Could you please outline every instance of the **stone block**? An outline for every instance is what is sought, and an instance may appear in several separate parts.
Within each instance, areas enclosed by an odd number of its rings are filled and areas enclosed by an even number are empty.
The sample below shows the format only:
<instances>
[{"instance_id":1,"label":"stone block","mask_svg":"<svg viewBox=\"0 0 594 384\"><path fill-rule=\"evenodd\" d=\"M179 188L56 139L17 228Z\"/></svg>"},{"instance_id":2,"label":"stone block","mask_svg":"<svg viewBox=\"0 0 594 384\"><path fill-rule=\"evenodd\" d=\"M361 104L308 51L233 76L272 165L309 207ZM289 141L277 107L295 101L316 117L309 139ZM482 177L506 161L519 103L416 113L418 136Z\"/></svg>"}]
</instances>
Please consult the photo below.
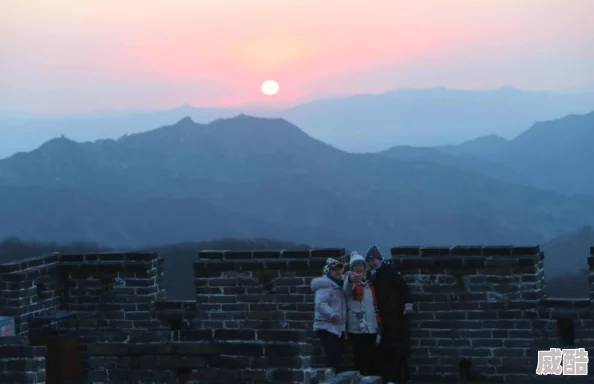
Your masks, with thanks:
<instances>
[{"instance_id":1,"label":"stone block","mask_svg":"<svg viewBox=\"0 0 594 384\"><path fill-rule=\"evenodd\" d=\"M289 259L302 259L309 258L311 257L310 250L284 250L282 253L282 258Z\"/></svg>"},{"instance_id":2,"label":"stone block","mask_svg":"<svg viewBox=\"0 0 594 384\"><path fill-rule=\"evenodd\" d=\"M123 343L96 343L87 345L87 352L89 355L102 356L125 356L129 354L130 345Z\"/></svg>"},{"instance_id":3,"label":"stone block","mask_svg":"<svg viewBox=\"0 0 594 384\"><path fill-rule=\"evenodd\" d=\"M360 383L361 377L360 372L352 371L346 371L348 372L343 372L331 377L324 378L319 384L356 384Z\"/></svg>"},{"instance_id":4,"label":"stone block","mask_svg":"<svg viewBox=\"0 0 594 384\"><path fill-rule=\"evenodd\" d=\"M382 380L381 377L377 376L364 376L359 380L359 384L382 384Z\"/></svg>"},{"instance_id":5,"label":"stone block","mask_svg":"<svg viewBox=\"0 0 594 384\"><path fill-rule=\"evenodd\" d=\"M214 339L217 341L226 341L230 340L235 341L246 341L250 340L255 341L257 336L256 335L256 331L247 329L218 329L214 331Z\"/></svg>"},{"instance_id":6,"label":"stone block","mask_svg":"<svg viewBox=\"0 0 594 384\"><path fill-rule=\"evenodd\" d=\"M181 342L174 344L175 349L179 355L187 355L210 356L215 356L221 354L223 351L220 344L215 344L211 342Z\"/></svg>"},{"instance_id":7,"label":"stone block","mask_svg":"<svg viewBox=\"0 0 594 384\"><path fill-rule=\"evenodd\" d=\"M257 333L257 339L261 341L268 342L289 342L302 343L306 341L306 332L301 330L258 330Z\"/></svg>"},{"instance_id":8,"label":"stone block","mask_svg":"<svg viewBox=\"0 0 594 384\"><path fill-rule=\"evenodd\" d=\"M188 330L182 330L177 332L176 336L174 336L176 340L183 341L209 341L213 340L213 329L190 329Z\"/></svg>"},{"instance_id":9,"label":"stone block","mask_svg":"<svg viewBox=\"0 0 594 384\"><path fill-rule=\"evenodd\" d=\"M3 346L27 346L28 344L28 340L26 337L18 336L3 336L5 337L0 337L0 347Z\"/></svg>"},{"instance_id":10,"label":"stone block","mask_svg":"<svg viewBox=\"0 0 594 384\"><path fill-rule=\"evenodd\" d=\"M250 356L255 357L264 356L264 345L260 343L240 342L225 342L223 343L217 343L221 350L221 354L227 355Z\"/></svg>"}]
</instances>

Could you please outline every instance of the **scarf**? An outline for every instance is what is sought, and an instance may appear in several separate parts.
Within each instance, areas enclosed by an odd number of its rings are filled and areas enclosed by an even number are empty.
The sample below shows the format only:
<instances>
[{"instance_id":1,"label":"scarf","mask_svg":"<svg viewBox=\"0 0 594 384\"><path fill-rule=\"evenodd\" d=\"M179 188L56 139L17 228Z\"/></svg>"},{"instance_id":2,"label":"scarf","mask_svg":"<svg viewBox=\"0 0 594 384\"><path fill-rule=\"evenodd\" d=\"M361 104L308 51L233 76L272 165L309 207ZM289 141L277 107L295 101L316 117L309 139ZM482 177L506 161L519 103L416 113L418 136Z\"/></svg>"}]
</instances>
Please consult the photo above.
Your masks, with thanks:
<instances>
[{"instance_id":1,"label":"scarf","mask_svg":"<svg viewBox=\"0 0 594 384\"><path fill-rule=\"evenodd\" d=\"M379 311L377 303L376 294L374 285L370 282L361 282L357 281L359 282L355 282L353 290L353 300L358 301L362 301L364 296L365 287L369 287L371 291L373 300L373 304L376 316L378 327L380 326L380 318Z\"/></svg>"},{"instance_id":2,"label":"scarf","mask_svg":"<svg viewBox=\"0 0 594 384\"><path fill-rule=\"evenodd\" d=\"M326 276L331 280L337 284L340 286L338 287L342 287L344 282L343 279L337 279L331 276L330 273L327 273Z\"/></svg>"}]
</instances>

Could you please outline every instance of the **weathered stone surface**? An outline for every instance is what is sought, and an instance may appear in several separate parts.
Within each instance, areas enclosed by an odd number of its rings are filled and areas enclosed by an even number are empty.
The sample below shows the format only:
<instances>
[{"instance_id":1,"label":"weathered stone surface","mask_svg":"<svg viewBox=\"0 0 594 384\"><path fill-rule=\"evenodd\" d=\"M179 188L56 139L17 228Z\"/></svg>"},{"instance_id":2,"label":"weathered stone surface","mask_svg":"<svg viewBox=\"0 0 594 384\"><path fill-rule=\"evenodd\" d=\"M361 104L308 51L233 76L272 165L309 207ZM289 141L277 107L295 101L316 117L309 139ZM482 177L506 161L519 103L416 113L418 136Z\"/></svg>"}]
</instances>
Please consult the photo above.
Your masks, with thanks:
<instances>
[{"instance_id":1,"label":"weathered stone surface","mask_svg":"<svg viewBox=\"0 0 594 384\"><path fill-rule=\"evenodd\" d=\"M376 376L361 376L359 372L353 371L349 371L340 373L332 377L322 379L318 384L382 384L381 378Z\"/></svg>"}]
</instances>

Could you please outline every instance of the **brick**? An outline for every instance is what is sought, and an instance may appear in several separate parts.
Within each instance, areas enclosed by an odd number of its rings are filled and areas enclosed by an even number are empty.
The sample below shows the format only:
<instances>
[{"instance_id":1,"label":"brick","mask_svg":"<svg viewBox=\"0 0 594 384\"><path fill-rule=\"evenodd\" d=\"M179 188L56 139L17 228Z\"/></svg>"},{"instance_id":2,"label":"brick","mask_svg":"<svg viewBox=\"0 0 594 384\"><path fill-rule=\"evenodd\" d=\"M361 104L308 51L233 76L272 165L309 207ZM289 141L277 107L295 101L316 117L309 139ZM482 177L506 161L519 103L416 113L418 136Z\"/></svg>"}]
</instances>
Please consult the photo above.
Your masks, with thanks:
<instances>
[{"instance_id":1,"label":"brick","mask_svg":"<svg viewBox=\"0 0 594 384\"><path fill-rule=\"evenodd\" d=\"M26 346L28 345L28 341L26 337L16 336L3 336L5 337L0 337L0 347L7 346Z\"/></svg>"},{"instance_id":2,"label":"brick","mask_svg":"<svg viewBox=\"0 0 594 384\"><path fill-rule=\"evenodd\" d=\"M306 342L306 332L299 330L258 330L257 333L257 339L262 341L269 342Z\"/></svg>"},{"instance_id":3,"label":"brick","mask_svg":"<svg viewBox=\"0 0 594 384\"><path fill-rule=\"evenodd\" d=\"M303 258L307 258L311 257L310 250L283 250L282 253L281 257L286 259L299 258L297 259Z\"/></svg>"},{"instance_id":4,"label":"brick","mask_svg":"<svg viewBox=\"0 0 594 384\"><path fill-rule=\"evenodd\" d=\"M181 342L174 345L179 355L195 355L204 356L217 355L221 354L222 350L220 345L209 342Z\"/></svg>"},{"instance_id":5,"label":"brick","mask_svg":"<svg viewBox=\"0 0 594 384\"><path fill-rule=\"evenodd\" d=\"M129 345L121 343L97 343L88 345L87 351L90 355L105 356L121 356L128 355L129 351Z\"/></svg>"},{"instance_id":6,"label":"brick","mask_svg":"<svg viewBox=\"0 0 594 384\"><path fill-rule=\"evenodd\" d=\"M208 361L204 357L200 356L183 356L175 358L175 367L181 367L195 369L201 369L205 367Z\"/></svg>"},{"instance_id":7,"label":"brick","mask_svg":"<svg viewBox=\"0 0 594 384\"><path fill-rule=\"evenodd\" d=\"M47 353L46 347L37 346L33 347L27 346L21 346L10 345L6 346L0 346L0 358L15 357L17 356L21 358L34 357L45 357Z\"/></svg>"},{"instance_id":8,"label":"brick","mask_svg":"<svg viewBox=\"0 0 594 384\"><path fill-rule=\"evenodd\" d=\"M222 354L229 355L236 355L251 356L255 357L260 356L264 356L264 345L257 343L247 343L229 342L224 343L219 343L219 347L221 348Z\"/></svg>"},{"instance_id":9,"label":"brick","mask_svg":"<svg viewBox=\"0 0 594 384\"><path fill-rule=\"evenodd\" d=\"M405 246L403 247L395 247L391 248L391 255L394 256L420 256L420 247Z\"/></svg>"},{"instance_id":10,"label":"brick","mask_svg":"<svg viewBox=\"0 0 594 384\"><path fill-rule=\"evenodd\" d=\"M214 334L213 329L193 329L191 330L182 330L178 332L177 338L181 341L209 341L213 340Z\"/></svg>"},{"instance_id":11,"label":"brick","mask_svg":"<svg viewBox=\"0 0 594 384\"><path fill-rule=\"evenodd\" d=\"M214 331L214 336L215 340L219 341L234 340L256 340L256 331L244 329L238 330L223 329L219 329Z\"/></svg>"},{"instance_id":12,"label":"brick","mask_svg":"<svg viewBox=\"0 0 594 384\"><path fill-rule=\"evenodd\" d=\"M4 365L4 369L7 371L15 371L13 372L19 371L23 372L32 371L36 372L40 369L40 365L38 360L34 359L14 359L12 360L7 360Z\"/></svg>"},{"instance_id":13,"label":"brick","mask_svg":"<svg viewBox=\"0 0 594 384\"><path fill-rule=\"evenodd\" d=\"M282 255L282 251L253 251L251 256L255 259L269 259L280 258Z\"/></svg>"},{"instance_id":14,"label":"brick","mask_svg":"<svg viewBox=\"0 0 594 384\"><path fill-rule=\"evenodd\" d=\"M283 356L295 356L302 355L306 354L311 347L312 346L307 344L287 343L271 343L265 345L264 352L266 357Z\"/></svg>"},{"instance_id":15,"label":"brick","mask_svg":"<svg viewBox=\"0 0 594 384\"><path fill-rule=\"evenodd\" d=\"M249 251L225 251L224 254L224 259L227 260L239 260L252 259L253 257L253 252Z\"/></svg>"}]
</instances>

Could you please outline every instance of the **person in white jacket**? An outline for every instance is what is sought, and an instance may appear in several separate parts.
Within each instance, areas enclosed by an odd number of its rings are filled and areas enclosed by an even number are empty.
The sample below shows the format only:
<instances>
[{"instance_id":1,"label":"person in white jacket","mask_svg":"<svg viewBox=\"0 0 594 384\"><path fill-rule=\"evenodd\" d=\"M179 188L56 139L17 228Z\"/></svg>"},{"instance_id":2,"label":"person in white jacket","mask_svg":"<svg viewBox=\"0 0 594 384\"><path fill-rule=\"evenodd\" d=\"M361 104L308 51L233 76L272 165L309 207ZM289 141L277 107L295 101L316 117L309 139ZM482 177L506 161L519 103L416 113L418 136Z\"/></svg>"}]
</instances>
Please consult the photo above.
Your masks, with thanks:
<instances>
[{"instance_id":1,"label":"person in white jacket","mask_svg":"<svg viewBox=\"0 0 594 384\"><path fill-rule=\"evenodd\" d=\"M328 258L324 268L322 277L314 278L311 283L311 288L315 294L315 311L313 329L318 335L326 356L328 366L334 369L335 373L338 372L341 364L344 350L343 345L346 328L346 310L347 306L343 286L342 276L344 269L344 265L335 259Z\"/></svg>"},{"instance_id":2,"label":"person in white jacket","mask_svg":"<svg viewBox=\"0 0 594 384\"><path fill-rule=\"evenodd\" d=\"M374 290L370 282L366 277L366 270L367 264L365 258L356 252L352 252L349 263L350 271L346 273L343 286L347 299L347 331L352 342L354 357L354 368L359 371L362 375L369 376L378 374L376 365L377 357L377 344L380 340L379 331L379 322Z\"/></svg>"}]
</instances>

